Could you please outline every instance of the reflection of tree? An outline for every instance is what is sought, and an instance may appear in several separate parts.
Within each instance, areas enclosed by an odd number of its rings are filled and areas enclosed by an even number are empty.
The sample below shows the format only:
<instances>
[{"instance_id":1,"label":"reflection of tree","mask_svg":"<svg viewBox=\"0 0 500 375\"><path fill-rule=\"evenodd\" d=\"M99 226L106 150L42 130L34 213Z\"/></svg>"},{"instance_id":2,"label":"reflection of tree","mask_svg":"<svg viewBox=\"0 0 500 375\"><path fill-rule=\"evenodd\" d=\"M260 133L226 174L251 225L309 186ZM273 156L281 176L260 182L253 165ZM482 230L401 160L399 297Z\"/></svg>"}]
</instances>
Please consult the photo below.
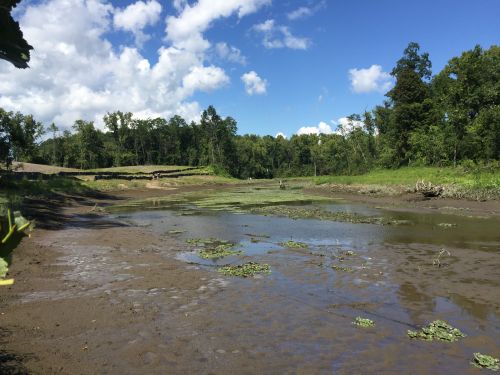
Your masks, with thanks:
<instances>
[{"instance_id":1,"label":"reflection of tree","mask_svg":"<svg viewBox=\"0 0 500 375\"><path fill-rule=\"evenodd\" d=\"M18 68L27 68L30 57L30 50L34 48L27 43L19 26L19 23L14 20L11 15L12 10L21 0L0 0L0 58L8 61Z\"/></svg>"},{"instance_id":2,"label":"reflection of tree","mask_svg":"<svg viewBox=\"0 0 500 375\"><path fill-rule=\"evenodd\" d=\"M478 303L462 295L451 293L449 295L450 300L465 311L471 316L473 316L478 319L483 323L488 320L488 316L492 311L492 307L484 304ZM483 329L485 324L482 324Z\"/></svg>"},{"instance_id":3,"label":"reflection of tree","mask_svg":"<svg viewBox=\"0 0 500 375\"><path fill-rule=\"evenodd\" d=\"M412 283L408 282L401 283L399 288L398 295L400 299L401 306L406 309L413 322L420 322L420 315L423 313L428 313L434 311L435 307L435 303L434 298L424 293L420 292L418 288Z\"/></svg>"}]
</instances>

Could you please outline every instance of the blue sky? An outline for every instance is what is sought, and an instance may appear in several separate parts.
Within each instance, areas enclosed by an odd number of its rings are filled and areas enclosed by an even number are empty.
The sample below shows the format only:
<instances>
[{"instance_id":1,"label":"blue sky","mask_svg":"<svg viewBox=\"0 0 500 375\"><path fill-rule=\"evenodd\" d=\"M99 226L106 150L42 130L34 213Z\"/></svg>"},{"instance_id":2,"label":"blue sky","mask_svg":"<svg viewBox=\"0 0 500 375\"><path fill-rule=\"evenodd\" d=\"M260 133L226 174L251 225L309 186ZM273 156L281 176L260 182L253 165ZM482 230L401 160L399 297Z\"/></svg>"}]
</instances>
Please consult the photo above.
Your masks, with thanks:
<instances>
[{"instance_id":1,"label":"blue sky","mask_svg":"<svg viewBox=\"0 0 500 375\"><path fill-rule=\"evenodd\" d=\"M432 1L368 0L333 1L319 0L288 1L254 0L144 1L56 0L40 1L24 0L14 16L19 19L27 39L35 47L30 70L17 71L5 62L0 64L0 107L32 114L47 124L53 121L62 128L69 127L76 118L94 120L99 127L103 113L117 109L134 112L138 117L182 115L193 120L211 103L223 115L230 115L238 121L239 133L274 134L281 132L289 136L297 132L331 132L342 118L352 113L360 113L381 103L391 80L388 74L410 40L418 42L422 51L429 52L435 74L453 57L479 43L485 48L498 43L500 32L500 2L496 0L436 0Z\"/></svg>"}]
</instances>

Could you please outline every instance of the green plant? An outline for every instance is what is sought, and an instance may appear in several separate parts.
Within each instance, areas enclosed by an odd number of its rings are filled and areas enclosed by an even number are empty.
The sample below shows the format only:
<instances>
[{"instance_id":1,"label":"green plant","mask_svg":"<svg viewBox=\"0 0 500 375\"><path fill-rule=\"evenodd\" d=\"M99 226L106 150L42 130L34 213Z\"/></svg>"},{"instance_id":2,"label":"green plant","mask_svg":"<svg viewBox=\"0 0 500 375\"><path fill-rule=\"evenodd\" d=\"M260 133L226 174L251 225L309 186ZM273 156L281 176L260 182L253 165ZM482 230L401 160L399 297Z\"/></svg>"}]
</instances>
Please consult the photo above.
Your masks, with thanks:
<instances>
[{"instance_id":1,"label":"green plant","mask_svg":"<svg viewBox=\"0 0 500 375\"><path fill-rule=\"evenodd\" d=\"M430 323L427 327L423 327L420 331L414 331L408 330L407 334L411 338L416 338L428 341L436 340L443 341L454 342L466 336L458 329L453 327L446 322L442 320L437 320Z\"/></svg>"},{"instance_id":2,"label":"green plant","mask_svg":"<svg viewBox=\"0 0 500 375\"><path fill-rule=\"evenodd\" d=\"M250 262L240 265L222 266L218 271L223 274L227 276L231 276L246 277L254 276L256 274L269 274L271 271L269 264L261 264L253 262Z\"/></svg>"},{"instance_id":3,"label":"green plant","mask_svg":"<svg viewBox=\"0 0 500 375\"><path fill-rule=\"evenodd\" d=\"M470 363L474 366L480 368L486 368L491 370L496 371L500 370L500 360L491 356L482 354L480 353L474 353L473 359Z\"/></svg>"},{"instance_id":4,"label":"green plant","mask_svg":"<svg viewBox=\"0 0 500 375\"><path fill-rule=\"evenodd\" d=\"M375 324L373 320L367 318L363 318L358 316L359 317L356 317L354 322L351 323L355 325L357 325L355 326L366 328L375 326Z\"/></svg>"}]
</instances>

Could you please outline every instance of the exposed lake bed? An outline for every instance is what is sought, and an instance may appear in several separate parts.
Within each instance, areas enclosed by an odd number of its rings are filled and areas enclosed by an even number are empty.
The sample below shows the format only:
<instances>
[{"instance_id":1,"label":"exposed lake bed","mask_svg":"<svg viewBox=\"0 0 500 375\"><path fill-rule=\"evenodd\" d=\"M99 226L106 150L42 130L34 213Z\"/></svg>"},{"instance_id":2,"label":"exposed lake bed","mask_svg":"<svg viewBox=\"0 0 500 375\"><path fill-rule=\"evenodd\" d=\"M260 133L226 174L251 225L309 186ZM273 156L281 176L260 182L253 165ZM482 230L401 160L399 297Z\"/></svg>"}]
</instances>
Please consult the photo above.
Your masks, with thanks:
<instances>
[{"instance_id":1,"label":"exposed lake bed","mask_svg":"<svg viewBox=\"0 0 500 375\"><path fill-rule=\"evenodd\" d=\"M24 354L27 367L43 372L60 362L69 364L59 372L95 373L111 368L122 373L137 373L138 369L152 373L164 373L166 366L173 372L220 373L372 373L376 372L413 373L472 373L476 371L469 363L475 352L498 355L500 327L498 292L500 284L500 221L498 217L481 218L439 213L419 213L303 194L301 190L240 187L217 193L197 192L164 198L154 197L108 208L111 213L95 220L109 220L109 226L69 226L61 230L44 232L22 245L27 252L32 247L52 248L53 256L38 250L48 275L57 276L52 283L45 282L36 287L28 283L18 290L19 300L6 309L2 319L7 327L22 316L21 325L29 326L30 316L35 334L32 346L26 344L29 330L18 332L7 349ZM467 335L457 342L426 342L409 338L407 330L416 331L440 318ZM240 277L218 271L224 267L249 264L269 266L252 276ZM373 321L375 326L361 329L351 323L359 316ZM219 248L221 257L202 256L228 243L228 248ZM264 206L268 212L258 212Z\"/></svg>"}]
</instances>

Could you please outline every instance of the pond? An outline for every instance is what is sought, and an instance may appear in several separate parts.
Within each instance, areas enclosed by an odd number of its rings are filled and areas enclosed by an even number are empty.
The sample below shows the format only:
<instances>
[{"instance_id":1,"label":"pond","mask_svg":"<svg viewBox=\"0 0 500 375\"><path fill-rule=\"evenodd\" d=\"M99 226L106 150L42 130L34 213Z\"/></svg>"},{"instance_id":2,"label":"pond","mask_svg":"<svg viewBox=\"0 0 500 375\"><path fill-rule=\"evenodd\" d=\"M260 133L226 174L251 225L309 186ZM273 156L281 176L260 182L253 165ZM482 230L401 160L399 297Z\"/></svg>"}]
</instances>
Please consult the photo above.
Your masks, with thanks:
<instances>
[{"instance_id":1,"label":"pond","mask_svg":"<svg viewBox=\"0 0 500 375\"><path fill-rule=\"evenodd\" d=\"M212 196L191 196L168 201L150 200L115 209L114 216L133 225L147 226L160 236L176 236L187 245L181 249L162 248L166 256L174 257L229 281L228 287L203 302L204 335L218 341L236 353L247 353L231 360L243 371L264 371L268 373L381 373L465 373L474 371L469 362L475 352L497 355L500 347L500 220L459 215L406 212L372 207L336 200L308 197L298 193L280 200L271 198L280 191L262 193L262 200L257 196L244 203L235 192L225 196L223 204ZM455 343L410 339L406 331L419 329L438 319L444 320L467 336ZM221 266L245 264L249 262L270 265L270 272L244 278L225 276L218 272ZM224 243L235 252L219 258L202 258L200 251ZM357 317L373 320L374 326L362 327L353 324ZM321 213L318 218L294 214L311 212ZM263 213L254 208L280 207ZM369 218L369 224L359 219ZM342 213L340 220L335 213Z\"/></svg>"}]
</instances>

